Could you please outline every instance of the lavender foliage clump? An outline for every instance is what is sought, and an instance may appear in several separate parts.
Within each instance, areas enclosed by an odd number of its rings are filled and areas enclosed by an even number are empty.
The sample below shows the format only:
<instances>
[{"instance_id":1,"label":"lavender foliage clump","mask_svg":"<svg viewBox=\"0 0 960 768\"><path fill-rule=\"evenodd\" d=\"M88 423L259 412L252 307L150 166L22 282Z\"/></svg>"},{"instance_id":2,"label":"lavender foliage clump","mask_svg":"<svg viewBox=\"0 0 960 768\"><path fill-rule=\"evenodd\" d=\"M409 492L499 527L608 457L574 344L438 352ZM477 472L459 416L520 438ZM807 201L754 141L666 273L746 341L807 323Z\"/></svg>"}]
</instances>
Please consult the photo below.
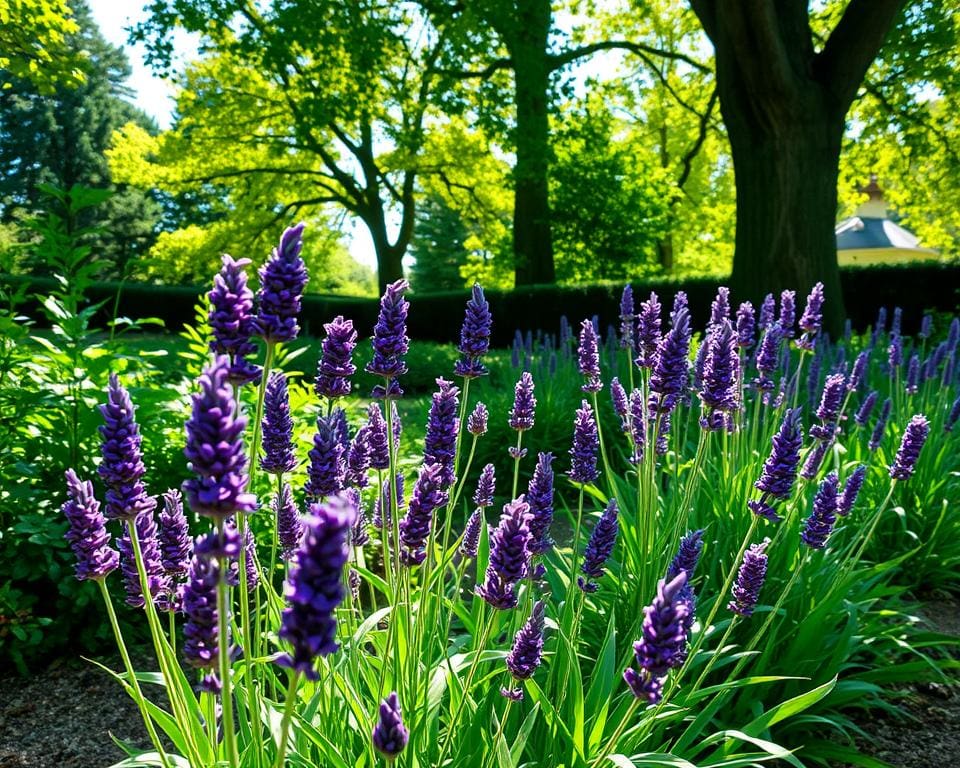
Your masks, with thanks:
<instances>
[{"instance_id":1,"label":"lavender foliage clump","mask_svg":"<svg viewBox=\"0 0 960 768\"><path fill-rule=\"evenodd\" d=\"M119 555L110 545L110 536L106 529L105 519L100 510L100 505L94 495L93 487L90 481L81 481L72 468L65 471L68 497L61 508L69 525L65 538L70 545L76 559L75 575L78 580L92 580L103 579L118 567Z\"/></svg>"},{"instance_id":2,"label":"lavender foliage clump","mask_svg":"<svg viewBox=\"0 0 960 768\"><path fill-rule=\"evenodd\" d=\"M351 391L350 377L357 371L352 361L352 354L356 345L357 335L352 322L339 315L332 322L324 324L326 334L321 346L321 352L314 384L314 389L317 395L331 400L349 395Z\"/></svg>"},{"instance_id":3,"label":"lavender foliage clump","mask_svg":"<svg viewBox=\"0 0 960 768\"><path fill-rule=\"evenodd\" d=\"M618 517L618 507L615 499L611 499L592 532L584 554L584 561L581 567L582 576L578 578L578 587L585 592L595 592L599 586L595 582L602 577L605 565L611 554L616 543L619 528Z\"/></svg>"}]
</instances>

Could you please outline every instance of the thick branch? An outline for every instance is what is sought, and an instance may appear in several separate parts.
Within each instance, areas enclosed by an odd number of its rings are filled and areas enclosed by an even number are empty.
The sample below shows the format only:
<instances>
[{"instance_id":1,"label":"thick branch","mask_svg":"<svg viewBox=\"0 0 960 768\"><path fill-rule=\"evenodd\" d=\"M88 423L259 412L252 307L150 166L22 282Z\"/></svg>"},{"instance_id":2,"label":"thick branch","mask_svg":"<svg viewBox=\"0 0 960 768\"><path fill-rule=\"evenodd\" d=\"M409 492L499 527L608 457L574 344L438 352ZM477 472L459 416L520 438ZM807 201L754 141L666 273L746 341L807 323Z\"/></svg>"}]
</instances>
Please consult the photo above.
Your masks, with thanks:
<instances>
[{"instance_id":1,"label":"thick branch","mask_svg":"<svg viewBox=\"0 0 960 768\"><path fill-rule=\"evenodd\" d=\"M711 94L707 107L699 122L697 139L684 155L682 159L682 170L680 176L677 181L677 186L682 190L691 173L693 161L704 144L709 126L710 118L717 102L718 96L718 89L715 87Z\"/></svg>"},{"instance_id":2,"label":"thick branch","mask_svg":"<svg viewBox=\"0 0 960 768\"><path fill-rule=\"evenodd\" d=\"M842 16L821 51L814 60L814 74L826 91L833 96L835 110L844 115L856 95L870 65L876 57L898 14L907 0L850 0Z\"/></svg>"},{"instance_id":3,"label":"thick branch","mask_svg":"<svg viewBox=\"0 0 960 768\"><path fill-rule=\"evenodd\" d=\"M682 53L658 48L644 44L623 40L608 40L585 45L556 54L549 57L550 71L554 70L599 51L610 50L624 50L642 57L654 56L683 62L697 70L706 73L713 72L709 67Z\"/></svg>"},{"instance_id":4,"label":"thick branch","mask_svg":"<svg viewBox=\"0 0 960 768\"><path fill-rule=\"evenodd\" d=\"M774 0L719 0L723 5L719 22L729 38L728 44L737 62L739 71L753 94L774 93L781 97L790 98L794 95L797 74L791 69L789 59L777 17L778 11L774 6Z\"/></svg>"},{"instance_id":5,"label":"thick branch","mask_svg":"<svg viewBox=\"0 0 960 768\"><path fill-rule=\"evenodd\" d=\"M490 62L485 68L478 70L462 70L440 69L431 70L433 74L461 79L476 79L485 80L490 78L498 71L505 69L510 69L514 66L511 58L501 58Z\"/></svg>"}]
</instances>

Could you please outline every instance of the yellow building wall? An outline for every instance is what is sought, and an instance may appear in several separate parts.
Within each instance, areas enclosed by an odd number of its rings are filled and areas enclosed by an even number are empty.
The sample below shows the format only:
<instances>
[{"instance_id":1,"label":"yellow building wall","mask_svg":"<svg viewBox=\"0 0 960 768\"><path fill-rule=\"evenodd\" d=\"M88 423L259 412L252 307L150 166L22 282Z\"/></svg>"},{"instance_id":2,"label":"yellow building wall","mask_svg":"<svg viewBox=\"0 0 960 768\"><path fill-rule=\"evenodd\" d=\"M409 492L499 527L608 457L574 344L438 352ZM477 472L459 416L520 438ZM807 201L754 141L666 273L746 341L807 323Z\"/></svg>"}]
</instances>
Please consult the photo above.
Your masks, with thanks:
<instances>
[{"instance_id":1,"label":"yellow building wall","mask_svg":"<svg viewBox=\"0 0 960 768\"><path fill-rule=\"evenodd\" d=\"M865 248L867 249L844 249L838 251L838 262L840 266L870 266L927 262L932 261L939 261L938 253L931 249Z\"/></svg>"}]
</instances>

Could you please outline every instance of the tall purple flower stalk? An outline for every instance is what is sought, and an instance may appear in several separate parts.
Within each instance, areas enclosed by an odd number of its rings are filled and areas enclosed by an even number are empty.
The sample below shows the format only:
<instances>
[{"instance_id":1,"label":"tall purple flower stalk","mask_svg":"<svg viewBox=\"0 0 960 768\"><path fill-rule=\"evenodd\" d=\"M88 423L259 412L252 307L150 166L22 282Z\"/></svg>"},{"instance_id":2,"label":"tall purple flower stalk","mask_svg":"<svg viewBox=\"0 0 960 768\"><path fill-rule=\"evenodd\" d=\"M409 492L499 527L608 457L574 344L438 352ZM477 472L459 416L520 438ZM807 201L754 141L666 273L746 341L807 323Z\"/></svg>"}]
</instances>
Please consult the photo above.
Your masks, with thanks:
<instances>
[{"instance_id":1,"label":"tall purple flower stalk","mask_svg":"<svg viewBox=\"0 0 960 768\"><path fill-rule=\"evenodd\" d=\"M248 420L237 412L237 407L229 381L229 363L227 357L219 356L204 370L198 380L200 391L192 396L192 414L186 424L187 440L184 452L190 469L197 476L183 482L183 491L191 508L195 513L221 520L231 515L252 512L256 509L256 497L246 491L248 480L242 434Z\"/></svg>"},{"instance_id":2,"label":"tall purple flower stalk","mask_svg":"<svg viewBox=\"0 0 960 768\"><path fill-rule=\"evenodd\" d=\"M290 564L284 592L287 602L281 618L280 638L291 644L293 653L285 653L277 660L278 664L303 674L309 679L318 681L319 675L313 666L315 658L337 652L335 610L345 597L342 570L349 558L348 536L356 517L356 510L345 497L337 495L329 498L326 502L312 505L304 519L304 536Z\"/></svg>"},{"instance_id":3,"label":"tall purple flower stalk","mask_svg":"<svg viewBox=\"0 0 960 768\"><path fill-rule=\"evenodd\" d=\"M758 324L761 331L765 330L773 324L775 320L776 303L775 298L772 293L767 293L761 304L758 319Z\"/></svg>"},{"instance_id":4,"label":"tall purple flower stalk","mask_svg":"<svg viewBox=\"0 0 960 768\"><path fill-rule=\"evenodd\" d=\"M514 586L527 574L528 567L530 536L530 521L529 506L522 496L505 505L498 525L491 535L490 557L483 584L477 586L476 593L490 605L499 610L513 609L518 604Z\"/></svg>"},{"instance_id":5,"label":"tall purple flower stalk","mask_svg":"<svg viewBox=\"0 0 960 768\"><path fill-rule=\"evenodd\" d=\"M505 660L506 666L510 674L515 681L522 681L532 677L541 663L544 643L545 615L545 606L543 601L538 600L534 605L530 616L515 636L512 647ZM514 700L522 699L522 689L513 690L502 688L501 694Z\"/></svg>"},{"instance_id":6,"label":"tall purple flower stalk","mask_svg":"<svg viewBox=\"0 0 960 768\"><path fill-rule=\"evenodd\" d=\"M588 320L582 320L578 350L578 368L585 381L581 388L585 392L595 393L602 389L602 382L600 376L600 366L597 333L592 321Z\"/></svg>"},{"instance_id":7,"label":"tall purple flower stalk","mask_svg":"<svg viewBox=\"0 0 960 768\"><path fill-rule=\"evenodd\" d=\"M892 404L891 398L888 397L884 402L870 438L868 445L869 450L874 451L878 449L885 434L888 420L890 415Z\"/></svg>"},{"instance_id":8,"label":"tall purple flower stalk","mask_svg":"<svg viewBox=\"0 0 960 768\"><path fill-rule=\"evenodd\" d=\"M960 417L960 395L954 401L949 411L944 424L944 431L950 433Z\"/></svg>"},{"instance_id":9,"label":"tall purple flower stalk","mask_svg":"<svg viewBox=\"0 0 960 768\"><path fill-rule=\"evenodd\" d=\"M866 474L866 466L861 464L854 471L848 478L845 484L841 495L837 504L837 515L846 516L852 510L864 482Z\"/></svg>"},{"instance_id":10,"label":"tall purple flower stalk","mask_svg":"<svg viewBox=\"0 0 960 768\"><path fill-rule=\"evenodd\" d=\"M397 693L393 692L380 703L378 718L372 733L372 742L375 748L390 761L403 751L409 740L409 732L403 723L401 709Z\"/></svg>"},{"instance_id":11,"label":"tall purple flower stalk","mask_svg":"<svg viewBox=\"0 0 960 768\"><path fill-rule=\"evenodd\" d=\"M872 390L864 399L854 417L855 422L858 426L862 427L866 426L868 422L873 409L877 401L879 394L876 390Z\"/></svg>"},{"instance_id":12,"label":"tall purple flower stalk","mask_svg":"<svg viewBox=\"0 0 960 768\"><path fill-rule=\"evenodd\" d=\"M105 423L100 426L102 460L97 471L107 488L104 511L107 520L130 520L144 513L151 513L157 504L154 498L148 496L142 480L146 471L142 458L140 433L135 418L135 408L126 389L122 387L116 374L110 374L106 404L99 406Z\"/></svg>"},{"instance_id":13,"label":"tall purple flower stalk","mask_svg":"<svg viewBox=\"0 0 960 768\"><path fill-rule=\"evenodd\" d=\"M339 438L337 427L338 418L335 414L341 409L337 409L328 416L319 416L317 422L317 430L314 436L313 448L309 452L308 479L304 489L306 496L313 500L319 500L342 491L345 486L345 448Z\"/></svg>"},{"instance_id":14,"label":"tall purple flower stalk","mask_svg":"<svg viewBox=\"0 0 960 768\"><path fill-rule=\"evenodd\" d=\"M822 441L830 441L834 439L839 428L837 423L845 391L846 377L842 374L834 374L827 377L816 414L820 421L819 425L813 425L810 429L810 438Z\"/></svg>"},{"instance_id":15,"label":"tall purple flower stalk","mask_svg":"<svg viewBox=\"0 0 960 768\"><path fill-rule=\"evenodd\" d=\"M819 486L815 496L812 511L806 522L800 539L808 546L814 549L823 549L835 525L839 501L839 480L836 472L830 472Z\"/></svg>"},{"instance_id":16,"label":"tall purple flower stalk","mask_svg":"<svg viewBox=\"0 0 960 768\"><path fill-rule=\"evenodd\" d=\"M748 301L740 304L737 311L736 318L737 345L742 349L749 349L755 344L756 322L753 305Z\"/></svg>"},{"instance_id":17,"label":"tall purple flower stalk","mask_svg":"<svg viewBox=\"0 0 960 768\"><path fill-rule=\"evenodd\" d=\"M690 327L689 314L685 308L681 308L674 316L671 328L662 339L658 347L656 361L650 378L651 408L660 413L670 413L676 405L687 384L688 374L688 359L691 334Z\"/></svg>"},{"instance_id":18,"label":"tall purple flower stalk","mask_svg":"<svg viewBox=\"0 0 960 768\"><path fill-rule=\"evenodd\" d=\"M410 566L422 564L426 557L426 546L435 510L447 502L447 493L444 489L443 476L443 467L436 463L430 463L423 466L413 488L412 494L406 514L399 522L400 550L400 559L403 564Z\"/></svg>"},{"instance_id":19,"label":"tall purple flower stalk","mask_svg":"<svg viewBox=\"0 0 960 768\"><path fill-rule=\"evenodd\" d=\"M889 469L890 478L903 481L910 479L914 472L917 460L929 433L929 422L923 414L913 415L902 436L901 443L894 460Z\"/></svg>"},{"instance_id":20,"label":"tall purple flower stalk","mask_svg":"<svg viewBox=\"0 0 960 768\"><path fill-rule=\"evenodd\" d=\"M599 442L598 429L592 408L587 401L583 400L580 407L576 412L574 424L573 444L570 451L571 457L571 468L568 475L575 482L586 484L591 483L600 475L597 466L597 452L599 448Z\"/></svg>"},{"instance_id":21,"label":"tall purple flower stalk","mask_svg":"<svg viewBox=\"0 0 960 768\"><path fill-rule=\"evenodd\" d=\"M634 298L631 284L627 284L623 289L620 302L620 326L619 339L620 347L627 350L634 350L636 345L635 334L637 317L635 311Z\"/></svg>"},{"instance_id":22,"label":"tall purple flower stalk","mask_svg":"<svg viewBox=\"0 0 960 768\"><path fill-rule=\"evenodd\" d=\"M192 541L189 535L188 523L184 513L181 494L175 488L164 493L164 509L159 515L159 540L162 567L165 574L174 579L179 579L186 575L192 551Z\"/></svg>"},{"instance_id":23,"label":"tall purple flower stalk","mask_svg":"<svg viewBox=\"0 0 960 768\"><path fill-rule=\"evenodd\" d=\"M531 538L529 550L532 555L537 556L545 554L552 544L550 530L554 516L554 475L552 467L554 456L549 452L540 452L537 463L530 481L525 499L528 503L531 517L529 524Z\"/></svg>"},{"instance_id":24,"label":"tall purple flower stalk","mask_svg":"<svg viewBox=\"0 0 960 768\"><path fill-rule=\"evenodd\" d=\"M509 415L509 425L513 430L522 431L533 429L535 418L536 400L534 396L534 381L529 372L523 372L515 387L515 394L514 403Z\"/></svg>"},{"instance_id":25,"label":"tall purple flower stalk","mask_svg":"<svg viewBox=\"0 0 960 768\"><path fill-rule=\"evenodd\" d=\"M332 322L324 324L326 335L322 342L321 352L314 384L316 395L332 400L349 395L351 391L350 377L357 371L352 361L352 354L357 342L357 335L352 322L339 315Z\"/></svg>"},{"instance_id":26,"label":"tall purple flower stalk","mask_svg":"<svg viewBox=\"0 0 960 768\"><path fill-rule=\"evenodd\" d=\"M290 412L288 387L285 375L279 371L274 371L270 376L264 392L264 406L262 424L262 435L263 455L260 460L260 468L267 473L276 475L293 471L297 465L292 442L294 425Z\"/></svg>"},{"instance_id":27,"label":"tall purple flower stalk","mask_svg":"<svg viewBox=\"0 0 960 768\"><path fill-rule=\"evenodd\" d=\"M308 280L308 273L301 254L302 246L302 235L305 225L301 223L284 231L281 236L279 245L259 270L260 288L257 294L257 313L254 324L257 333L269 343L293 341L300 332L297 319L301 309L301 299Z\"/></svg>"},{"instance_id":28,"label":"tall purple flower stalk","mask_svg":"<svg viewBox=\"0 0 960 768\"><path fill-rule=\"evenodd\" d=\"M729 321L730 317L730 313L729 288L725 286L720 286L714 299L711 305L710 326L718 326L725 320Z\"/></svg>"},{"instance_id":29,"label":"tall purple flower stalk","mask_svg":"<svg viewBox=\"0 0 960 768\"><path fill-rule=\"evenodd\" d=\"M853 365L851 374L847 381L847 388L848 392L852 392L858 389L864 380L870 360L870 354L868 350L864 350L859 353Z\"/></svg>"},{"instance_id":30,"label":"tall purple flower stalk","mask_svg":"<svg viewBox=\"0 0 960 768\"><path fill-rule=\"evenodd\" d=\"M822 326L822 310L824 302L824 285L820 282L816 282L807 298L805 308L800 320L799 325L803 333L797 344L801 349L812 350L814 341Z\"/></svg>"},{"instance_id":31,"label":"tall purple flower stalk","mask_svg":"<svg viewBox=\"0 0 960 768\"><path fill-rule=\"evenodd\" d=\"M762 492L760 499L748 501L748 506L755 514L760 515L775 523L781 519L772 506L771 500L785 501L789 498L796 476L802 444L802 433L800 419L800 409L788 409L777 432L773 437L771 451L764 465L761 476L753 485Z\"/></svg>"},{"instance_id":32,"label":"tall purple flower stalk","mask_svg":"<svg viewBox=\"0 0 960 768\"><path fill-rule=\"evenodd\" d=\"M256 353L256 346L250 341L254 330L254 319L252 313L254 296L247 284L246 266L250 264L249 258L236 260L224 253L220 272L215 276L213 289L208 293L210 308L208 315L212 336L209 346L212 352L230 356L230 381L238 386L249 382L259 382L262 370L245 358Z\"/></svg>"},{"instance_id":33,"label":"tall purple flower stalk","mask_svg":"<svg viewBox=\"0 0 960 768\"><path fill-rule=\"evenodd\" d=\"M93 487L90 481L81 481L72 468L65 471L68 497L61 508L69 524L65 537L77 559L75 573L78 580L93 580L104 579L119 566L119 555L110 545L110 536L106 529L105 520L100 510L100 505L94 495Z\"/></svg>"},{"instance_id":34,"label":"tall purple flower stalk","mask_svg":"<svg viewBox=\"0 0 960 768\"><path fill-rule=\"evenodd\" d=\"M488 352L492 327L492 316L481 286L476 282L472 289L471 297L466 306L464 322L461 329L459 349L461 356L455 365L454 374L468 379L486 375L488 371L480 359Z\"/></svg>"},{"instance_id":35,"label":"tall purple flower stalk","mask_svg":"<svg viewBox=\"0 0 960 768\"><path fill-rule=\"evenodd\" d=\"M765 328L756 357L756 365L759 375L754 382L755 388L768 394L774 387L774 383L770 375L777 367L783 332L779 325L775 323Z\"/></svg>"},{"instance_id":36,"label":"tall purple flower stalk","mask_svg":"<svg viewBox=\"0 0 960 768\"><path fill-rule=\"evenodd\" d=\"M751 616L756 606L766 577L768 557L764 552L770 540L766 538L762 543L751 545L744 555L735 581L732 588L732 600L727 604L727 609L743 617Z\"/></svg>"},{"instance_id":37,"label":"tall purple flower stalk","mask_svg":"<svg viewBox=\"0 0 960 768\"><path fill-rule=\"evenodd\" d=\"M738 406L738 394L737 390L739 358L735 336L729 320L723 320L709 336L705 342L707 350L699 396L704 407L704 413L700 420L700 424L705 430L720 430L725 426L724 414L735 411Z\"/></svg>"},{"instance_id":38,"label":"tall purple flower stalk","mask_svg":"<svg viewBox=\"0 0 960 768\"><path fill-rule=\"evenodd\" d=\"M182 604L185 621L183 630L184 640L182 651L185 662L192 668L209 671L201 684L202 689L216 694L220 692L221 682L215 672L218 661L218 629L217 590L220 574L218 561L195 554L190 562L187 581L184 587Z\"/></svg>"},{"instance_id":39,"label":"tall purple flower stalk","mask_svg":"<svg viewBox=\"0 0 960 768\"><path fill-rule=\"evenodd\" d=\"M277 534L281 555L284 560L289 560L299 546L303 533L303 525L300 514L294 501L290 486L284 483L280 492L273 497L272 506L272 511L275 517Z\"/></svg>"},{"instance_id":40,"label":"tall purple flower stalk","mask_svg":"<svg viewBox=\"0 0 960 768\"><path fill-rule=\"evenodd\" d=\"M387 436L387 425L380 407L377 403L371 403L368 408L367 435L367 443L370 461L370 467L377 470L386 470L389 466L389 444Z\"/></svg>"},{"instance_id":41,"label":"tall purple flower stalk","mask_svg":"<svg viewBox=\"0 0 960 768\"><path fill-rule=\"evenodd\" d=\"M164 573L161 556L156 523L152 510L141 513L136 519L135 528L144 570L147 578L149 596L153 600L168 590L169 580ZM121 558L121 569L126 595L126 603L133 607L143 607L145 603L140 576L138 571L133 544L128 526L124 526L123 532L118 542Z\"/></svg>"},{"instance_id":42,"label":"tall purple flower stalk","mask_svg":"<svg viewBox=\"0 0 960 768\"><path fill-rule=\"evenodd\" d=\"M618 507L615 499L611 499L593 530L584 553L584 561L581 568L582 576L578 577L578 587L585 592L595 592L598 588L596 581L602 578L605 565L611 554L616 543L619 528L618 517Z\"/></svg>"},{"instance_id":43,"label":"tall purple flower stalk","mask_svg":"<svg viewBox=\"0 0 960 768\"><path fill-rule=\"evenodd\" d=\"M440 391L433 394L426 429L424 453L424 464L438 464L440 474L439 479L442 487L449 487L455 480L454 462L460 423L458 415L459 403L459 389L444 379L435 379Z\"/></svg>"},{"instance_id":44,"label":"tall purple flower stalk","mask_svg":"<svg viewBox=\"0 0 960 768\"><path fill-rule=\"evenodd\" d=\"M641 303L641 309L637 317L637 328L636 335L637 353L636 364L642 368L652 369L655 364L661 337L661 306L656 293L651 292L650 297L645 301Z\"/></svg>"},{"instance_id":45,"label":"tall purple flower stalk","mask_svg":"<svg viewBox=\"0 0 960 768\"><path fill-rule=\"evenodd\" d=\"M406 333L406 323L410 303L403 297L410 285L404 280L399 280L387 286L380 302L380 309L377 322L374 328L372 340L373 356L365 368L369 373L390 380L390 385L375 389L375 396L392 396L401 394L396 389L391 390L394 380L408 371L403 357L409 349L409 339Z\"/></svg>"},{"instance_id":46,"label":"tall purple flower stalk","mask_svg":"<svg viewBox=\"0 0 960 768\"><path fill-rule=\"evenodd\" d=\"M793 338L795 334L794 328L796 320L795 297L795 291L789 290L784 290L781 294L778 322L783 334L787 338Z\"/></svg>"},{"instance_id":47,"label":"tall purple flower stalk","mask_svg":"<svg viewBox=\"0 0 960 768\"><path fill-rule=\"evenodd\" d=\"M629 667L623 673L624 680L636 698L644 698L653 705L661 700L664 679L670 670L679 665L685 657L687 637L684 628L689 607L687 603L679 599L679 595L687 580L686 572L682 572L670 581L660 580L657 587L657 594L652 604L645 608L642 626L642 639L634 643L636 669Z\"/></svg>"},{"instance_id":48,"label":"tall purple flower stalk","mask_svg":"<svg viewBox=\"0 0 960 768\"><path fill-rule=\"evenodd\" d=\"M646 426L646 409L641 389L636 389L629 395L629 400L631 423L631 440L633 447L633 452L629 459L632 464L638 464L642 461L646 438L645 434Z\"/></svg>"},{"instance_id":49,"label":"tall purple flower stalk","mask_svg":"<svg viewBox=\"0 0 960 768\"><path fill-rule=\"evenodd\" d=\"M467 422L467 431L475 437L479 437L486 433L488 428L489 413L487 408L482 402L478 402L473 410L468 417Z\"/></svg>"}]
</instances>

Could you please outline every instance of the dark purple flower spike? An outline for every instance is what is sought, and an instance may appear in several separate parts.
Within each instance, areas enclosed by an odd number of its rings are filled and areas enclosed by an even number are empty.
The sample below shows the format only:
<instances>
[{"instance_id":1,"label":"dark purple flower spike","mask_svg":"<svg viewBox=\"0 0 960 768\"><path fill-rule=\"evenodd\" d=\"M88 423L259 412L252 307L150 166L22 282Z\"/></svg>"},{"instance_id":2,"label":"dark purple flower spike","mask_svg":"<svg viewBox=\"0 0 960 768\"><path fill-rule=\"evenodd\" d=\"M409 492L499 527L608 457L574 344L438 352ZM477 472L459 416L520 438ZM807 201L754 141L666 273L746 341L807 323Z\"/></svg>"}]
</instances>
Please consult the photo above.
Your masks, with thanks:
<instances>
[{"instance_id":1,"label":"dark purple flower spike","mask_svg":"<svg viewBox=\"0 0 960 768\"><path fill-rule=\"evenodd\" d=\"M462 357L455 364L454 374L466 378L473 378L486 375L488 371L481 360L489 348L492 325L492 316L481 286L474 283L470 299L467 303L458 349Z\"/></svg>"},{"instance_id":2,"label":"dark purple flower spike","mask_svg":"<svg viewBox=\"0 0 960 768\"><path fill-rule=\"evenodd\" d=\"M618 517L618 507L615 499L611 499L592 532L584 554L584 561L581 568L582 576L578 578L578 587L585 592L595 592L598 588L596 581L602 578L606 562L609 558L616 543L619 528Z\"/></svg>"},{"instance_id":3,"label":"dark purple flower spike","mask_svg":"<svg viewBox=\"0 0 960 768\"><path fill-rule=\"evenodd\" d=\"M349 395L351 391L350 377L357 371L352 361L352 354L356 345L357 335L351 320L346 320L338 314L332 322L324 324L326 335L322 343L321 352L314 384L316 395L332 400Z\"/></svg>"},{"instance_id":4,"label":"dark purple flower spike","mask_svg":"<svg viewBox=\"0 0 960 768\"><path fill-rule=\"evenodd\" d=\"M299 333L298 316L301 309L301 299L308 280L308 273L301 255L304 224L300 223L284 231L277 247L259 271L260 289L257 294L257 313L254 323L257 333L269 343L286 342L296 339Z\"/></svg>"},{"instance_id":5,"label":"dark purple flower spike","mask_svg":"<svg viewBox=\"0 0 960 768\"><path fill-rule=\"evenodd\" d=\"M402 714L397 693L393 691L380 705L378 718L372 733L372 741L374 746L388 761L392 761L405 747L409 740L409 733L402 720Z\"/></svg>"},{"instance_id":6,"label":"dark purple flower spike","mask_svg":"<svg viewBox=\"0 0 960 768\"><path fill-rule=\"evenodd\" d=\"M105 520L100 510L100 504L94 496L93 487L90 481L81 481L73 470L69 468L66 472L68 498L61 508L68 522L69 526L65 536L76 558L76 579L81 580L92 580L103 579L118 567L119 555L110 545L110 536L106 529Z\"/></svg>"},{"instance_id":7,"label":"dark purple flower spike","mask_svg":"<svg viewBox=\"0 0 960 768\"><path fill-rule=\"evenodd\" d=\"M221 271L215 276L213 289L208 293L210 304L208 318L212 333L212 338L209 345L211 352L228 355L230 359L230 381L238 386L250 382L259 382L262 370L245 358L256 353L256 345L250 340L254 331L253 304L253 294L247 285L246 267L251 263L248 259L234 260L231 256L223 254Z\"/></svg>"}]
</instances>

